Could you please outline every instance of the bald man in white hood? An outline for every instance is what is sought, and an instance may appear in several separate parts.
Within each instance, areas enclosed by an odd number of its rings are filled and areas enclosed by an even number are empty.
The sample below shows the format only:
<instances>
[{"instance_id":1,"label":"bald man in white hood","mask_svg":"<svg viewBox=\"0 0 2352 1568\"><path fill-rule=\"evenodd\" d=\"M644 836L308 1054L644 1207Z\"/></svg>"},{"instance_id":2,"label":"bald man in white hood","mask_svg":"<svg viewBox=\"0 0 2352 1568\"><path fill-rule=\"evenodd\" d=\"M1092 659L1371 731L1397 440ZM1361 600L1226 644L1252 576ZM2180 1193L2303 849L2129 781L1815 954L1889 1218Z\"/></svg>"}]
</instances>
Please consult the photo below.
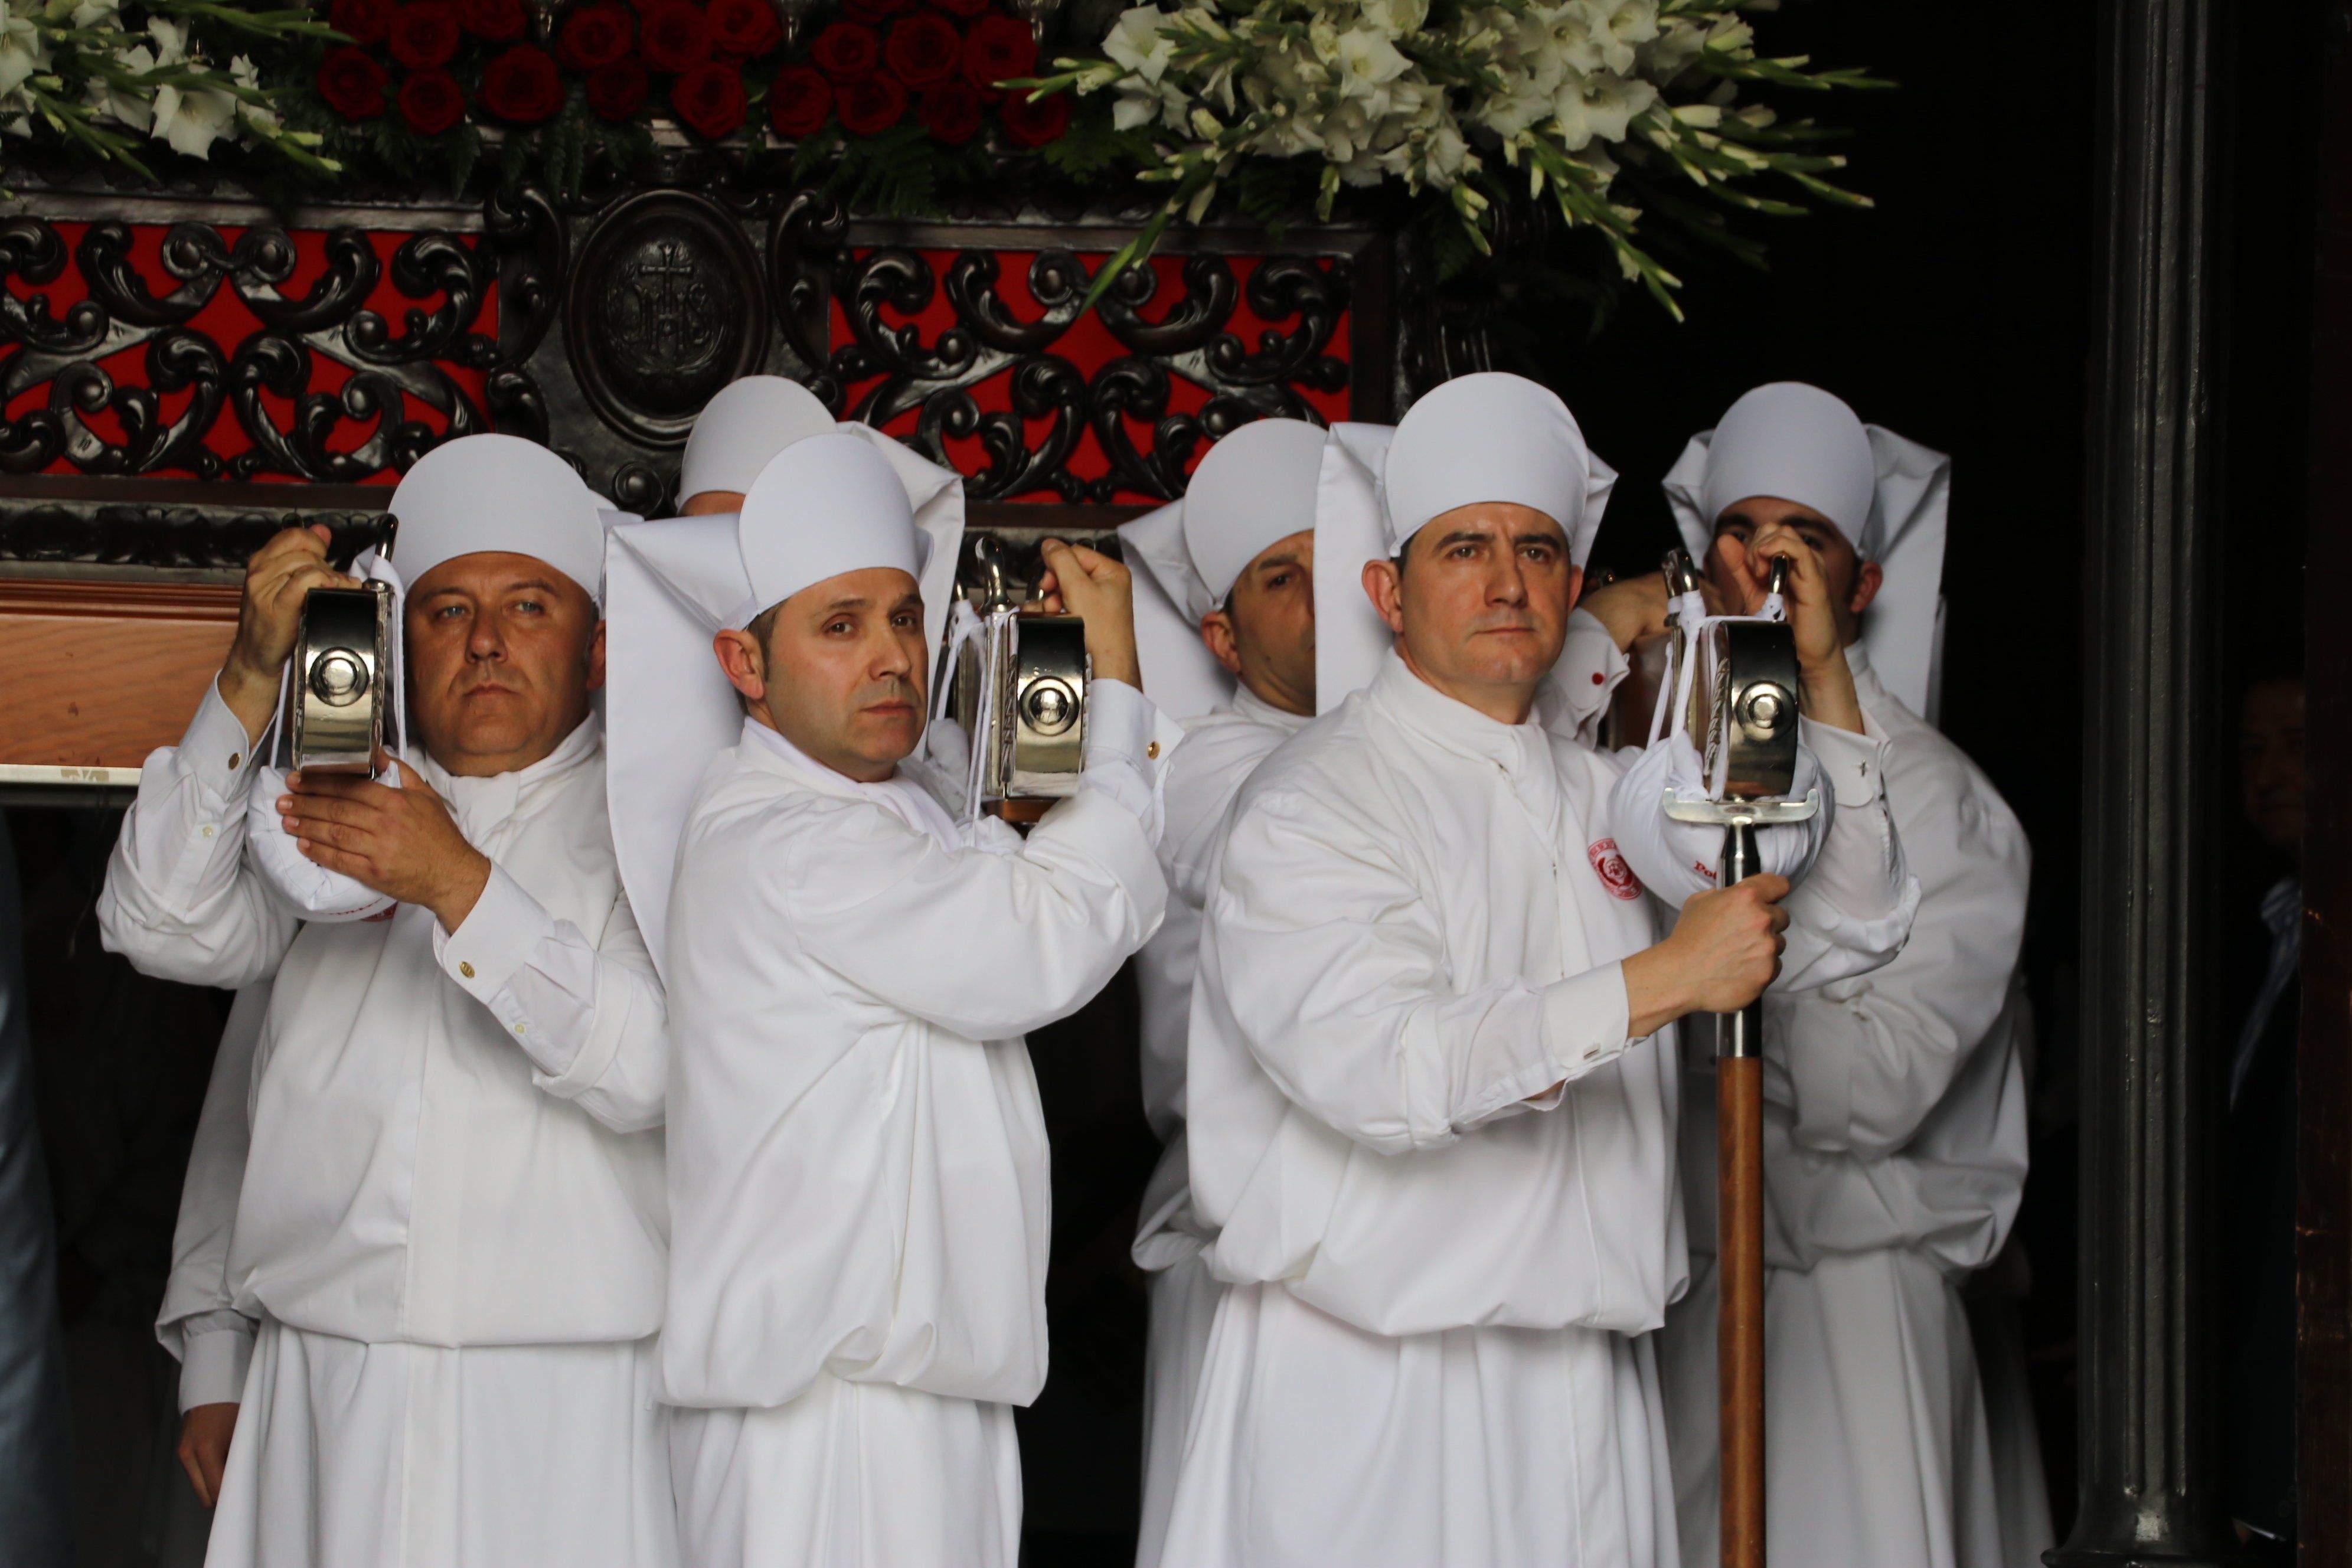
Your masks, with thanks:
<instances>
[{"instance_id":1,"label":"bald man in white hood","mask_svg":"<svg viewBox=\"0 0 2352 1568\"><path fill-rule=\"evenodd\" d=\"M1810 993L1769 997L1764 1012L1769 1552L1829 1568L2025 1568L2053 1542L2029 1421L2006 1433L1989 1425L1960 1285L2001 1249L2026 1176L2026 1107L2020 1048L2029 1026L2018 970L2029 883L2030 850L2016 818L1982 772L1933 727L1949 459L1858 418L1843 401L1813 386L1784 382L1751 390L1690 445L1664 484L1685 544L1734 610L1758 604L1769 561L1785 554L1829 585L1838 642L1872 732L1888 738L1886 794L1923 897L1906 951L1878 973ZM1659 1340L1687 1568L1717 1563L1718 1514L1713 1226L1694 1225L1695 1281ZM1623 667L1613 652L1655 627L1664 597L1656 579L1635 579L1596 594L1590 611L1611 629L1598 673L1610 687ZM1693 1196L1712 1196L1713 1074L1703 1061L1688 1079L1685 1161Z\"/></svg>"},{"instance_id":2,"label":"bald man in white hood","mask_svg":"<svg viewBox=\"0 0 2352 1568\"><path fill-rule=\"evenodd\" d=\"M683 453L679 481L679 514L696 516L734 512L740 508L746 492L769 460L794 441L835 429L834 416L808 388L784 376L763 374L740 378L717 393L696 419Z\"/></svg>"},{"instance_id":3,"label":"bald man in white hood","mask_svg":"<svg viewBox=\"0 0 2352 1568\"><path fill-rule=\"evenodd\" d=\"M1192 1193L1223 1292L1201 1375L1162 1563L1185 1568L1423 1568L1438 1563L1668 1568L1677 1551L1660 1394L1647 1340L1686 1277L1675 1145L1677 1018L1743 1005L1786 963L1790 983L1812 984L1881 963L1902 942L1909 889L1874 786L1878 753L1833 678L1809 721L1801 777L1836 794L1834 823L1765 831L1798 845L1799 894L1778 875L1691 897L1667 936L1614 847L1636 815L1660 813L1656 788L1619 789L1627 764L1546 729L1538 712L1611 479L1555 395L1518 377L1482 374L1433 390L1401 421L1381 468L1377 554L1354 561L1391 647L1345 677L1318 656L1320 717L1264 762L1240 793L1213 871L1194 994L1186 1089ZM1339 521L1318 515L1318 567L1336 571ZM1318 614L1318 652L1335 647L1332 617Z\"/></svg>"},{"instance_id":4,"label":"bald man in white hood","mask_svg":"<svg viewBox=\"0 0 2352 1568\"><path fill-rule=\"evenodd\" d=\"M324 531L289 530L255 556L230 656L180 743L148 759L98 906L105 942L143 971L190 984L268 986L243 1096L249 1142L202 1178L235 1198L233 1220L204 1245L220 1285L176 1274L165 1331L236 1407L208 1559L217 1568L667 1563L674 1561L674 1518L651 1398L666 1250L661 1131L666 1059L663 995L615 870L592 694L603 679L602 510L574 472L543 447L487 435L447 443L420 460L392 495L413 743L386 780L303 775L248 809L305 594L351 581L327 566ZM258 868L260 840L282 831L325 879L310 886ZM354 889L352 908L324 909L336 889Z\"/></svg>"},{"instance_id":5,"label":"bald man in white hood","mask_svg":"<svg viewBox=\"0 0 2352 1568\"><path fill-rule=\"evenodd\" d=\"M1247 425L1213 445L1192 476L1184 500L1121 529L1121 540L1174 612L1198 629L1192 644L1160 650L1145 643L1146 676L1158 704L1183 718L1188 740L1169 767L1160 858L1171 889L1168 918L1138 959L1145 1113L1165 1148L1143 1197L1133 1260L1150 1276L1150 1349L1146 1369L1145 1475L1138 1553L1140 1568L1156 1565L1218 1287L1201 1256L1205 1234L1190 1205L1183 1118L1183 1070L1197 947L1210 868L1227 809L1254 768L1315 713L1314 526L1318 481L1329 433L1306 421L1272 417ZM1197 689L1213 705L1192 714L1171 692Z\"/></svg>"},{"instance_id":6,"label":"bald man in white hood","mask_svg":"<svg viewBox=\"0 0 2352 1568\"><path fill-rule=\"evenodd\" d=\"M671 1084L670 1175L675 1254L662 1362L684 1561L697 1568L789 1563L814 1568L1014 1568L1022 1495L1012 1409L1034 1398L1045 1376L1048 1177L1041 1102L1022 1035L1080 1006L1158 927L1167 891L1155 855L1161 767L1181 733L1140 698L1125 568L1091 552L1049 545L1055 601L1083 616L1093 666L1082 785L1023 838L993 817L960 824L946 803L963 790L916 754L926 714L925 552L904 482L874 440L847 430L795 442L762 470L735 521L734 559L739 597L698 668L672 670L673 702L723 692L742 705L736 742L704 764L677 851L666 945L677 1050Z\"/></svg>"}]
</instances>

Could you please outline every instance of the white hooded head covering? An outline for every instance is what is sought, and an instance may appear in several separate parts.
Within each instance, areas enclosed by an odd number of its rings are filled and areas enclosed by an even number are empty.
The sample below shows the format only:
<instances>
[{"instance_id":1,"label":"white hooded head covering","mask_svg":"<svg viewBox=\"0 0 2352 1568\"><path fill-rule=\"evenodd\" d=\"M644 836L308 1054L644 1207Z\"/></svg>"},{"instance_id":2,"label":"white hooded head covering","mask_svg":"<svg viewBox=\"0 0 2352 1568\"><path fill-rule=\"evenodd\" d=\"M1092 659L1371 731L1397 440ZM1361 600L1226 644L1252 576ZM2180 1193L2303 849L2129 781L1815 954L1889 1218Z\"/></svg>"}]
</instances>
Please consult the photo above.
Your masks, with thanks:
<instances>
[{"instance_id":1,"label":"white hooded head covering","mask_svg":"<svg viewBox=\"0 0 2352 1568\"><path fill-rule=\"evenodd\" d=\"M1526 505L1552 518L1564 530L1573 563L1583 565L1617 474L1591 453L1574 418L1559 396L1533 381L1503 372L1465 375L1434 388L1415 404L1397 426L1381 471L1387 543L1393 555L1429 521L1459 507L1486 501Z\"/></svg>"},{"instance_id":2,"label":"white hooded head covering","mask_svg":"<svg viewBox=\"0 0 2352 1568\"><path fill-rule=\"evenodd\" d=\"M688 437L683 458L679 488L680 502L709 491L746 493L772 458L796 441L835 428L835 421L822 401L797 382L776 375L754 375L735 381L720 390L698 416Z\"/></svg>"},{"instance_id":3,"label":"white hooded head covering","mask_svg":"<svg viewBox=\"0 0 2352 1568\"><path fill-rule=\"evenodd\" d=\"M413 585L439 564L461 555L491 552L515 552L542 561L577 584L602 606L605 511L599 500L567 462L545 447L516 437L483 433L438 445L413 466L393 491L387 509L398 523L388 558L405 584Z\"/></svg>"},{"instance_id":4,"label":"white hooded head covering","mask_svg":"<svg viewBox=\"0 0 2352 1568\"><path fill-rule=\"evenodd\" d=\"M872 568L896 568L919 578L921 566L919 537L908 492L887 458L871 444L845 431L834 430L796 442L771 459L751 486L738 518L738 544L750 591L734 619L739 626L810 586L847 573Z\"/></svg>"},{"instance_id":5,"label":"white hooded head covering","mask_svg":"<svg viewBox=\"0 0 2352 1568\"><path fill-rule=\"evenodd\" d=\"M1897 700L1932 721L1937 706L1943 616L1940 580L1947 533L1950 458L1881 427L1864 425L1845 403L1825 391L1801 383L1775 383L1753 389L1736 401L1715 429L1693 437L1663 485L1686 549L1703 562L1713 542L1716 523L1726 509L1749 497L1768 496L1808 506L1833 522L1864 560L1880 564L1884 585L1864 616L1860 637L1876 678Z\"/></svg>"},{"instance_id":6,"label":"white hooded head covering","mask_svg":"<svg viewBox=\"0 0 2352 1568\"><path fill-rule=\"evenodd\" d=\"M1281 539L1315 526L1318 480L1331 433L1304 421L1271 417L1246 425L1214 445L1193 474L1185 498L1126 524L1118 531L1122 549L1138 563L1136 605L1139 653L1155 705L1173 718L1189 720L1230 701L1235 682L1201 643L1200 619L1223 604L1250 562Z\"/></svg>"},{"instance_id":7,"label":"white hooded head covering","mask_svg":"<svg viewBox=\"0 0 2352 1568\"><path fill-rule=\"evenodd\" d=\"M950 603L966 518L961 479L867 426L845 423L798 442L745 481L745 511L624 523L614 530L608 558L607 784L617 855L634 912L658 968L666 964L667 905L676 851L698 781L713 757L740 742L744 720L737 695L717 664L711 644L718 630L741 627L770 605L830 576L880 564L909 570L920 584L929 646L937 648Z\"/></svg>"}]
</instances>

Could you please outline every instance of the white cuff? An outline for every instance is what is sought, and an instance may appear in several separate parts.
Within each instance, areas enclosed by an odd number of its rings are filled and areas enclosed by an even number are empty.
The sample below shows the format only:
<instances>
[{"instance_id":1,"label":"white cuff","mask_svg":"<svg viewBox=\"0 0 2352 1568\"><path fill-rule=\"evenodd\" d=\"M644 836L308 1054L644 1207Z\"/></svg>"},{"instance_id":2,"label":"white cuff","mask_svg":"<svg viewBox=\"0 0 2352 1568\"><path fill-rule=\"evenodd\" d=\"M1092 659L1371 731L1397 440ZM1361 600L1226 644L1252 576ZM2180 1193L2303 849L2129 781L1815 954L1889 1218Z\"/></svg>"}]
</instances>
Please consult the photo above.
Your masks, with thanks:
<instances>
[{"instance_id":1,"label":"white cuff","mask_svg":"<svg viewBox=\"0 0 2352 1568\"><path fill-rule=\"evenodd\" d=\"M1097 679L1089 682L1083 783L1104 792L1142 823L1153 845L1158 844L1163 819L1161 800L1167 766L1186 732L1137 689L1118 680Z\"/></svg>"},{"instance_id":2,"label":"white cuff","mask_svg":"<svg viewBox=\"0 0 2352 1568\"><path fill-rule=\"evenodd\" d=\"M219 694L216 680L206 685L205 694L176 750L175 759L181 770L196 781L212 815L222 817L244 812L248 784L269 736L266 727L260 744L249 741L242 722Z\"/></svg>"},{"instance_id":3,"label":"white cuff","mask_svg":"<svg viewBox=\"0 0 2352 1568\"><path fill-rule=\"evenodd\" d=\"M1864 732L1859 734L1807 721L1802 723L1801 733L1804 744L1814 752L1840 808L1856 808L1868 805L1879 798L1889 742L1885 733L1865 713Z\"/></svg>"},{"instance_id":4,"label":"white cuff","mask_svg":"<svg viewBox=\"0 0 2352 1568\"><path fill-rule=\"evenodd\" d=\"M445 933L435 925L436 959L453 980L511 1026L521 1016L508 994L513 976L553 930L554 919L495 862L479 897L457 931Z\"/></svg>"},{"instance_id":5,"label":"white cuff","mask_svg":"<svg viewBox=\"0 0 2352 1568\"><path fill-rule=\"evenodd\" d=\"M240 1320L242 1326L188 1332L183 1340L183 1362L178 1388L178 1407L183 1414L202 1405L240 1402L255 1344L256 1326L248 1320Z\"/></svg>"}]
</instances>

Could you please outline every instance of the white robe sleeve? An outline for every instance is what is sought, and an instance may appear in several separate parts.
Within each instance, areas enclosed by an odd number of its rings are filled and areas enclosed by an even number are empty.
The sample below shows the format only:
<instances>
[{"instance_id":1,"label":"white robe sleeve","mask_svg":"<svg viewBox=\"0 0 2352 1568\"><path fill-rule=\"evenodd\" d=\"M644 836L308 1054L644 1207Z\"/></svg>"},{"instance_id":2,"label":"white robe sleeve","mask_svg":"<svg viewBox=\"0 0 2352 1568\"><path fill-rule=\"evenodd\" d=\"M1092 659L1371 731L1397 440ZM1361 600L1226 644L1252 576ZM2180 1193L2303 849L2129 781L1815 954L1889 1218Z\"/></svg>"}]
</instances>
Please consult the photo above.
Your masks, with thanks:
<instances>
[{"instance_id":1,"label":"white robe sleeve","mask_svg":"<svg viewBox=\"0 0 2352 1568\"><path fill-rule=\"evenodd\" d=\"M1621 964L1613 962L1546 985L1514 979L1460 993L1449 984L1443 926L1383 844L1338 814L1297 795L1275 793L1254 800L1231 826L1210 900L1193 1008L1214 1008L1289 1100L1334 1131L1384 1154L1441 1147L1498 1118L1558 1103L1553 1090L1621 1055L1628 1047L1629 1006Z\"/></svg>"},{"instance_id":2,"label":"white robe sleeve","mask_svg":"<svg viewBox=\"0 0 2352 1568\"><path fill-rule=\"evenodd\" d=\"M593 942L572 923L556 919L505 871L494 867L477 903L455 933L434 930L436 957L448 976L488 1008L534 1065L533 1083L556 1098L573 1101L596 1121L618 1132L635 1132L662 1124L667 1065L665 994L624 893Z\"/></svg>"},{"instance_id":3,"label":"white robe sleeve","mask_svg":"<svg viewBox=\"0 0 2352 1568\"><path fill-rule=\"evenodd\" d=\"M141 973L186 984L236 989L273 974L298 929L298 917L244 860L247 794L255 769L254 746L214 685L209 687L179 746L157 750L143 764L135 801L126 814L97 907L104 948L124 955Z\"/></svg>"},{"instance_id":4,"label":"white robe sleeve","mask_svg":"<svg viewBox=\"0 0 2352 1568\"><path fill-rule=\"evenodd\" d=\"M271 987L262 983L239 993L221 1038L194 1139L173 1237L173 1258L157 1325L158 1341L182 1363L178 1407L184 1412L201 1405L239 1401L258 1324L235 1308L226 1276L227 1261L249 1148L248 1104L256 1052Z\"/></svg>"},{"instance_id":5,"label":"white robe sleeve","mask_svg":"<svg viewBox=\"0 0 2352 1568\"><path fill-rule=\"evenodd\" d=\"M1912 845L1909 862L1921 869L1916 919L1903 950L1881 970L1783 997L1785 1026L1771 1042L1788 1069L1795 1142L1820 1151L1877 1158L1902 1151L1944 1099L2001 1015L2021 950L2029 885L2030 852L2022 833L2006 812L1982 813L1972 801L1946 798L1910 816L1942 828L1948 842Z\"/></svg>"},{"instance_id":6,"label":"white robe sleeve","mask_svg":"<svg viewBox=\"0 0 2352 1568\"><path fill-rule=\"evenodd\" d=\"M1780 976L1773 984L1776 994L1807 990L1881 968L1902 949L1919 905L1919 885L1909 872L1884 793L1886 738L1866 719L1867 731L1858 734L1805 722L1801 735L1834 795L1830 830L1784 904L1790 917Z\"/></svg>"},{"instance_id":7,"label":"white robe sleeve","mask_svg":"<svg viewBox=\"0 0 2352 1568\"><path fill-rule=\"evenodd\" d=\"M1051 809L1020 847L1003 853L985 847L950 849L891 816L846 802L811 806L835 820L792 836L784 860L766 884L782 901L795 939L810 955L870 996L955 1035L976 1040L1011 1039L1069 1015L1095 995L1157 929L1166 909L1167 885L1146 825L1109 793L1090 785Z\"/></svg>"}]
</instances>

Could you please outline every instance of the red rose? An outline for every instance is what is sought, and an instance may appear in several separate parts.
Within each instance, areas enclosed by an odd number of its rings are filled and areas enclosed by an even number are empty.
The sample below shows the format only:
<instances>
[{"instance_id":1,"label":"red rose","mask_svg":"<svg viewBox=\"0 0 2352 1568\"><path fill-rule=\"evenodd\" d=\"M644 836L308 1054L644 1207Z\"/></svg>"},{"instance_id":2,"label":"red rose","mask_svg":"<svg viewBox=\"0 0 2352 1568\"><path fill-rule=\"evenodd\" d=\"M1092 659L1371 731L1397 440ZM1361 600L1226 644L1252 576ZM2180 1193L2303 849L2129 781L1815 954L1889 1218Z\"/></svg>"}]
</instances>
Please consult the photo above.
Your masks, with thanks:
<instances>
[{"instance_id":1,"label":"red rose","mask_svg":"<svg viewBox=\"0 0 2352 1568\"><path fill-rule=\"evenodd\" d=\"M356 47L346 47L331 49L323 58L315 83L321 99L338 114L349 120L369 119L381 114L384 108L385 70L374 60Z\"/></svg>"},{"instance_id":2,"label":"red rose","mask_svg":"<svg viewBox=\"0 0 2352 1568\"><path fill-rule=\"evenodd\" d=\"M964 37L963 68L966 78L978 89L993 89L1005 80L1030 76L1037 62L1037 46L1029 26L1012 16L998 14L977 20Z\"/></svg>"},{"instance_id":3,"label":"red rose","mask_svg":"<svg viewBox=\"0 0 2352 1568\"><path fill-rule=\"evenodd\" d=\"M649 81L646 71L633 60L623 60L599 68L589 75L585 83L585 100L593 112L609 121L625 121L635 114L648 96Z\"/></svg>"},{"instance_id":4,"label":"red rose","mask_svg":"<svg viewBox=\"0 0 2352 1568\"><path fill-rule=\"evenodd\" d=\"M905 17L892 26L884 47L884 58L892 74L909 88L920 89L937 86L955 74L961 58L962 39L951 22L933 11Z\"/></svg>"},{"instance_id":5,"label":"red rose","mask_svg":"<svg viewBox=\"0 0 2352 1568\"><path fill-rule=\"evenodd\" d=\"M802 138L814 133L824 125L832 110L833 89L825 77L813 67L794 64L780 72L771 89L769 102L771 121L777 134L787 139Z\"/></svg>"},{"instance_id":6,"label":"red rose","mask_svg":"<svg viewBox=\"0 0 2352 1568\"><path fill-rule=\"evenodd\" d=\"M931 0L937 8L950 15L968 19L977 17L994 9L995 0Z\"/></svg>"},{"instance_id":7,"label":"red rose","mask_svg":"<svg viewBox=\"0 0 2352 1568\"><path fill-rule=\"evenodd\" d=\"M1037 148L1060 137L1067 128L1071 111L1068 93L1065 90L1031 102L1025 93L1010 94L998 111L1008 141L1016 147Z\"/></svg>"},{"instance_id":8,"label":"red rose","mask_svg":"<svg viewBox=\"0 0 2352 1568\"><path fill-rule=\"evenodd\" d=\"M414 73L401 85L395 100L400 116L411 130L426 136L436 135L451 128L463 116L464 98L457 81L447 71L436 69Z\"/></svg>"},{"instance_id":9,"label":"red rose","mask_svg":"<svg viewBox=\"0 0 2352 1568\"><path fill-rule=\"evenodd\" d=\"M521 0L461 0L460 10L465 27L477 37L494 41L506 41L519 37L524 30L528 18Z\"/></svg>"},{"instance_id":10,"label":"red rose","mask_svg":"<svg viewBox=\"0 0 2352 1568\"><path fill-rule=\"evenodd\" d=\"M677 77L672 88L670 104L679 122L706 139L720 140L742 126L745 114L746 95L740 69L733 65L708 64L694 68Z\"/></svg>"},{"instance_id":11,"label":"red rose","mask_svg":"<svg viewBox=\"0 0 2352 1568\"><path fill-rule=\"evenodd\" d=\"M709 0L707 16L712 45L717 53L739 59L749 59L765 53L782 40L782 28L771 0Z\"/></svg>"},{"instance_id":12,"label":"red rose","mask_svg":"<svg viewBox=\"0 0 2352 1568\"><path fill-rule=\"evenodd\" d=\"M484 68L479 92L481 101L494 114L513 123L529 124L546 120L561 107L565 94L554 59L534 45L516 45L493 58Z\"/></svg>"},{"instance_id":13,"label":"red rose","mask_svg":"<svg viewBox=\"0 0 2352 1568\"><path fill-rule=\"evenodd\" d=\"M907 106L907 92L897 81L886 77L873 77L858 81L841 84L836 90L836 115L845 130L858 135L874 135L898 123Z\"/></svg>"},{"instance_id":14,"label":"red rose","mask_svg":"<svg viewBox=\"0 0 2352 1568\"><path fill-rule=\"evenodd\" d=\"M357 45L372 46L383 42L390 25L392 10L391 0L333 0L329 15L330 26Z\"/></svg>"},{"instance_id":15,"label":"red rose","mask_svg":"<svg viewBox=\"0 0 2352 1568\"><path fill-rule=\"evenodd\" d=\"M929 135L936 142L948 145L960 145L970 141L979 131L982 119L982 108L977 90L962 79L952 79L923 94L918 111Z\"/></svg>"},{"instance_id":16,"label":"red rose","mask_svg":"<svg viewBox=\"0 0 2352 1568\"><path fill-rule=\"evenodd\" d=\"M463 37L457 8L446 0L413 0L395 10L387 35L387 51L401 64L412 69L425 69L445 66L455 55Z\"/></svg>"},{"instance_id":17,"label":"red rose","mask_svg":"<svg viewBox=\"0 0 2352 1568\"><path fill-rule=\"evenodd\" d=\"M646 14L641 33L641 49L647 62L658 70L679 73L707 59L709 50L709 33L706 16L699 8L682 0L667 0Z\"/></svg>"},{"instance_id":18,"label":"red rose","mask_svg":"<svg viewBox=\"0 0 2352 1568\"><path fill-rule=\"evenodd\" d=\"M856 80L873 75L880 56L879 37L872 28L857 23L843 21L830 24L818 34L811 46L810 58L818 68L835 82Z\"/></svg>"},{"instance_id":19,"label":"red rose","mask_svg":"<svg viewBox=\"0 0 2352 1568\"><path fill-rule=\"evenodd\" d=\"M557 36L557 53L561 62L573 68L592 72L622 60L629 54L636 26L629 10L612 0L594 0L570 12Z\"/></svg>"},{"instance_id":20,"label":"red rose","mask_svg":"<svg viewBox=\"0 0 2352 1568\"><path fill-rule=\"evenodd\" d=\"M845 0L844 9L852 17L869 24L879 24L896 16L906 15L918 9L922 0Z\"/></svg>"}]
</instances>

